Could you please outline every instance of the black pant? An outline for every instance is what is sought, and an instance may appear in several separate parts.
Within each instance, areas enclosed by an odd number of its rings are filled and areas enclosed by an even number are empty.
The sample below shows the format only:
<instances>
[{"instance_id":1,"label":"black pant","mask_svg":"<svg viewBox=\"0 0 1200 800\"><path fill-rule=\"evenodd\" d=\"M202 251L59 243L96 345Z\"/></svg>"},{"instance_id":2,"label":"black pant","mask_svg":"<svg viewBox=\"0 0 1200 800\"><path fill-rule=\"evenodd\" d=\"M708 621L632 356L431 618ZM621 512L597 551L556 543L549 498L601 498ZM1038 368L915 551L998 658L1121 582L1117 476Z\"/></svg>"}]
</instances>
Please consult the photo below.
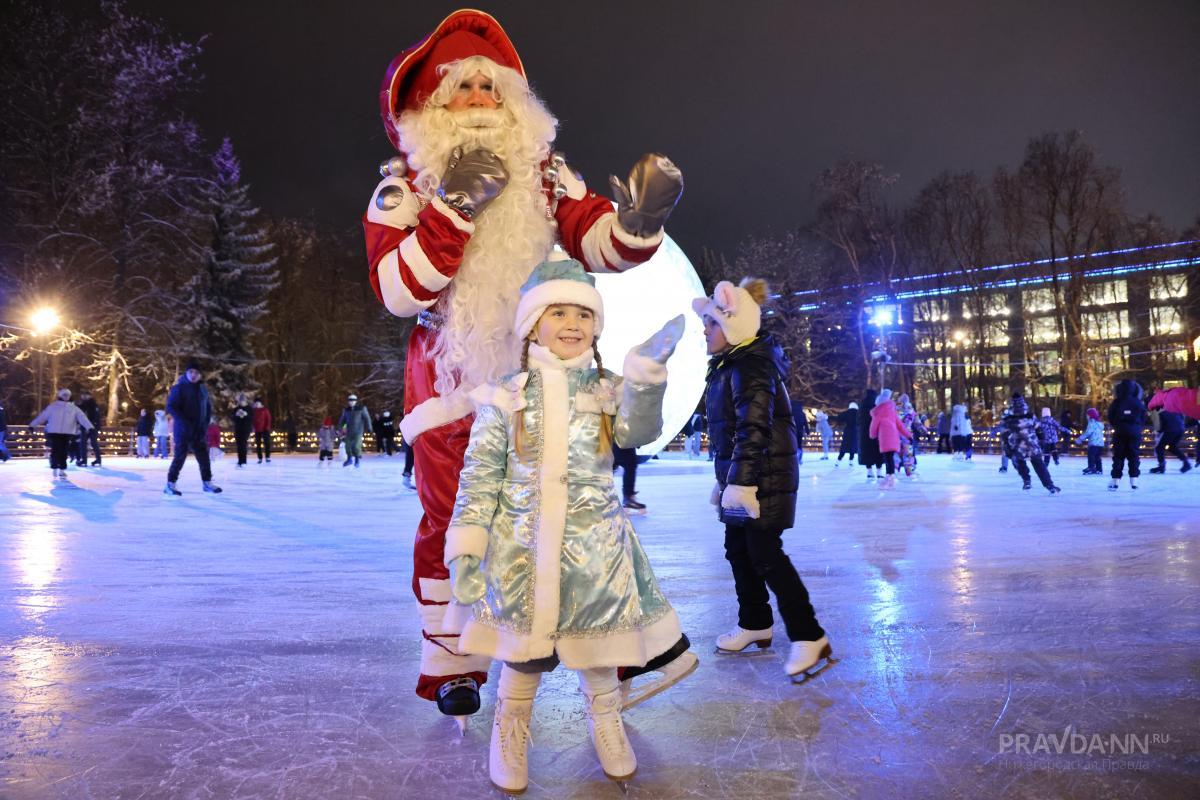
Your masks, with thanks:
<instances>
[{"instance_id":1,"label":"black pant","mask_svg":"<svg viewBox=\"0 0 1200 800\"><path fill-rule=\"evenodd\" d=\"M1122 476L1123 468L1126 461L1128 462L1129 475L1135 478L1140 476L1140 467L1139 452L1140 434L1133 435L1115 429L1112 438L1112 456L1113 462L1110 475L1115 480L1119 480Z\"/></svg>"},{"instance_id":2,"label":"black pant","mask_svg":"<svg viewBox=\"0 0 1200 800\"><path fill-rule=\"evenodd\" d=\"M177 481L189 450L193 452L200 469L202 480L206 482L213 480L208 452L205 440L201 439L196 441L176 441L175 454L168 470L168 482L173 484Z\"/></svg>"},{"instance_id":3,"label":"black pant","mask_svg":"<svg viewBox=\"0 0 1200 800\"><path fill-rule=\"evenodd\" d=\"M614 469L620 466L623 470L623 497L630 500L636 492L635 488L637 465L637 453L635 448L621 448L613 445Z\"/></svg>"},{"instance_id":4,"label":"black pant","mask_svg":"<svg viewBox=\"0 0 1200 800\"><path fill-rule=\"evenodd\" d=\"M59 469L66 470L68 453L73 438L72 434L48 433L47 438L50 448L50 465L52 469Z\"/></svg>"},{"instance_id":5,"label":"black pant","mask_svg":"<svg viewBox=\"0 0 1200 800\"><path fill-rule=\"evenodd\" d=\"M396 449L394 435L390 436L381 436L378 441L378 446L381 452L385 452L388 457L392 456Z\"/></svg>"},{"instance_id":6,"label":"black pant","mask_svg":"<svg viewBox=\"0 0 1200 800\"><path fill-rule=\"evenodd\" d=\"M1043 449L1043 463L1048 466L1052 458L1055 465L1059 465L1059 454L1057 445L1046 445Z\"/></svg>"},{"instance_id":7,"label":"black pant","mask_svg":"<svg viewBox=\"0 0 1200 800\"><path fill-rule=\"evenodd\" d=\"M250 432L242 433L235 432L235 436L238 464L243 465L247 463L248 451Z\"/></svg>"},{"instance_id":8,"label":"black pant","mask_svg":"<svg viewBox=\"0 0 1200 800\"><path fill-rule=\"evenodd\" d=\"M98 438L98 428L94 427L89 430L84 431L79 435L78 442L78 450L76 458L77 463L81 466L85 465L87 461L87 454L89 442L91 444L95 459L98 463L101 459L101 455Z\"/></svg>"},{"instance_id":9,"label":"black pant","mask_svg":"<svg viewBox=\"0 0 1200 800\"><path fill-rule=\"evenodd\" d=\"M405 476L411 476L413 471L414 459L413 448L409 445L403 445L402 448L405 454L405 464L403 474Z\"/></svg>"},{"instance_id":10,"label":"black pant","mask_svg":"<svg viewBox=\"0 0 1200 800\"><path fill-rule=\"evenodd\" d=\"M333 460L333 451L325 449L319 449L319 461Z\"/></svg>"},{"instance_id":11,"label":"black pant","mask_svg":"<svg viewBox=\"0 0 1200 800\"><path fill-rule=\"evenodd\" d=\"M1087 449L1088 469L1097 473L1103 472L1102 461L1103 446L1099 445L1088 445Z\"/></svg>"},{"instance_id":12,"label":"black pant","mask_svg":"<svg viewBox=\"0 0 1200 800\"><path fill-rule=\"evenodd\" d=\"M1165 454L1168 452L1175 456L1185 464L1189 464L1188 458L1179 446L1183 433L1179 432L1177 433L1163 433L1155 449L1155 454L1157 458L1159 468L1165 470Z\"/></svg>"},{"instance_id":13,"label":"black pant","mask_svg":"<svg viewBox=\"0 0 1200 800\"><path fill-rule=\"evenodd\" d=\"M949 433L940 434L937 441L937 446L936 453L951 452L951 438Z\"/></svg>"},{"instance_id":14,"label":"black pant","mask_svg":"<svg viewBox=\"0 0 1200 800\"><path fill-rule=\"evenodd\" d=\"M826 634L817 621L807 590L782 546L782 531L766 528L758 520L748 520L745 525L726 525L725 542L726 557L732 569L738 604L738 625L746 630L764 630L772 627L773 619L768 589L773 593L790 641L814 641Z\"/></svg>"},{"instance_id":15,"label":"black pant","mask_svg":"<svg viewBox=\"0 0 1200 800\"><path fill-rule=\"evenodd\" d=\"M839 463L844 455L849 455L852 463L858 452L857 434L851 435L844 433L843 434L839 449L838 459Z\"/></svg>"},{"instance_id":16,"label":"black pant","mask_svg":"<svg viewBox=\"0 0 1200 800\"><path fill-rule=\"evenodd\" d=\"M271 431L265 431L261 432L255 432L255 443L257 459L261 462L263 459L263 452L265 447L266 460L270 460L271 454Z\"/></svg>"},{"instance_id":17,"label":"black pant","mask_svg":"<svg viewBox=\"0 0 1200 800\"><path fill-rule=\"evenodd\" d=\"M1054 485L1042 457L1034 456L1030 460L1034 470L1037 474L1043 486L1048 489ZM1031 479L1030 470L1025 458L1015 454L1012 459L1017 471L1025 482Z\"/></svg>"}]
</instances>

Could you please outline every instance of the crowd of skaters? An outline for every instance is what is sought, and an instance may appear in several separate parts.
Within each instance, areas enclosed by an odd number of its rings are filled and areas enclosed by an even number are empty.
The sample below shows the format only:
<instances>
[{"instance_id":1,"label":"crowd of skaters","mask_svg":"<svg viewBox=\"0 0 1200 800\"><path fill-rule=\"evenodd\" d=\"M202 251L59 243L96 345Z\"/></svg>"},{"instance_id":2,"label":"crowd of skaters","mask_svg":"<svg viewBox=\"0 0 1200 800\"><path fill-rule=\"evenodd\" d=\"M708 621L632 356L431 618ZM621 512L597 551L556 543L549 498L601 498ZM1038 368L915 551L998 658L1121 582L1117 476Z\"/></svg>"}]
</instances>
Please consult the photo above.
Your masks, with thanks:
<instances>
[{"instance_id":1,"label":"crowd of skaters","mask_svg":"<svg viewBox=\"0 0 1200 800\"><path fill-rule=\"evenodd\" d=\"M263 399L239 392L227 416L227 426L213 406L199 361L189 361L168 394L164 409L141 408L135 422L134 458L171 460L164 494L176 496L183 494L175 485L189 453L196 459L205 492L220 494L223 490L212 482L212 462L223 457L222 432L226 427L233 432L239 470L249 463L252 440L258 464L270 464L273 450L277 450L275 420ZM72 402L72 390L61 387L50 404L30 422L31 427L44 426L51 469L55 481L66 481L68 462L73 461L77 467L102 467L99 439L102 411L88 390L81 391L78 402ZM342 454L342 466L360 468L364 435L373 432L380 455L404 454L406 460L402 478L406 488L414 489L412 449L398 435L398 421L388 409L372 417L355 393L350 393L335 425L333 417L326 417L317 432L319 466L333 461L335 452ZM291 414L284 422L287 451L297 451L299 434ZM7 416L0 404L0 464L11 457L6 445ZM89 448L95 457L89 464Z\"/></svg>"},{"instance_id":2,"label":"crowd of skaters","mask_svg":"<svg viewBox=\"0 0 1200 800\"><path fill-rule=\"evenodd\" d=\"M1118 491L1127 473L1130 489L1136 489L1141 470L1143 430L1150 428L1155 436L1151 454L1157 463L1148 473L1166 474L1168 455L1179 461L1179 473L1188 473L1194 466L1180 444L1189 426L1197 429L1195 460L1200 461L1200 389L1183 387L1158 390L1148 397L1141 384L1129 378L1115 383L1110 403L1104 409L1088 408L1079 424L1067 408L1056 417L1048 405L1037 413L1021 393L1013 393L999 415L976 409L980 427L997 435L1001 449L1000 473L1008 473L1010 464L1021 478L1023 489L1031 489L1034 475L1051 495L1061 492L1050 474L1051 465L1057 467L1071 444L1085 448L1088 463L1082 475L1103 475L1106 442L1110 442L1111 463L1109 490ZM867 468L867 481L878 481L881 489L893 489L897 474L915 478L922 442L934 443L935 452L952 454L953 460L970 461L973 455L975 428L970 407L961 403L931 415L917 412L909 396L886 389L868 389L861 401L852 402L843 410L813 410L811 423L820 437L820 460L830 460L836 431L841 433L834 466L840 467L844 459ZM683 429L685 454L690 458L700 458L706 418L701 408ZM798 438L802 443L811 431L809 417L800 401L790 402ZM797 461L804 459L801 447Z\"/></svg>"}]
</instances>

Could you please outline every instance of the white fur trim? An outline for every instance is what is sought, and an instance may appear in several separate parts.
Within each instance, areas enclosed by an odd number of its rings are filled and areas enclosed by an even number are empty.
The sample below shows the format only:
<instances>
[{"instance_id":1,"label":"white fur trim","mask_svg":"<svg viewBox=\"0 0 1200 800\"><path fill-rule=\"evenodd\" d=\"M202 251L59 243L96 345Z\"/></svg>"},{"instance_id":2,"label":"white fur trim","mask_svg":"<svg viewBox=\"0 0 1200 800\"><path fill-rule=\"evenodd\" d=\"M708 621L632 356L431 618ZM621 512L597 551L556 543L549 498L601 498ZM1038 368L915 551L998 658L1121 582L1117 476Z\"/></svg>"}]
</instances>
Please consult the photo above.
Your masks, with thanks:
<instances>
[{"instance_id":1,"label":"white fur trim","mask_svg":"<svg viewBox=\"0 0 1200 800\"><path fill-rule=\"evenodd\" d=\"M487 672L491 663L490 657L477 655L457 655L429 641L422 640L420 670L421 674L429 676L457 675L469 672ZM459 639L451 637L440 640L446 647L454 649Z\"/></svg>"},{"instance_id":2,"label":"white fur trim","mask_svg":"<svg viewBox=\"0 0 1200 800\"><path fill-rule=\"evenodd\" d=\"M448 579L433 579L421 577L418 580L422 598L427 602L438 603L443 603L447 602L452 598L451 587Z\"/></svg>"},{"instance_id":3,"label":"white fur trim","mask_svg":"<svg viewBox=\"0 0 1200 800\"><path fill-rule=\"evenodd\" d=\"M403 240L397 249L406 266L410 269L417 281L427 290L433 292L439 292L449 284L451 279L438 271L420 245L418 236L414 233Z\"/></svg>"},{"instance_id":4,"label":"white fur trim","mask_svg":"<svg viewBox=\"0 0 1200 800\"><path fill-rule=\"evenodd\" d=\"M459 214L448 206L439 198L435 196L431 201L431 206L452 222L453 225L460 231L470 234L474 232L474 223L467 221Z\"/></svg>"},{"instance_id":5,"label":"white fur trim","mask_svg":"<svg viewBox=\"0 0 1200 800\"><path fill-rule=\"evenodd\" d=\"M444 604L423 603L417 602L417 606L422 625L422 629L426 631L442 631L444 613L448 605Z\"/></svg>"},{"instance_id":6,"label":"white fur trim","mask_svg":"<svg viewBox=\"0 0 1200 800\"><path fill-rule=\"evenodd\" d=\"M473 556L482 561L487 551L489 534L487 530L479 526L471 525L451 525L446 533L444 556L444 563L447 567L456 558L464 555Z\"/></svg>"},{"instance_id":7,"label":"white fur trim","mask_svg":"<svg viewBox=\"0 0 1200 800\"><path fill-rule=\"evenodd\" d=\"M599 336L602 332L604 320L603 301L595 287L582 281L563 279L556 279L543 282L523 293L520 299L515 316L516 323L514 331L518 339L524 339L533 328L546 308L554 304L570 304L579 305L591 309L595 315L595 335Z\"/></svg>"},{"instance_id":8,"label":"white fur trim","mask_svg":"<svg viewBox=\"0 0 1200 800\"><path fill-rule=\"evenodd\" d=\"M371 222L401 229L415 227L419 221L418 215L421 208L420 204L415 194L403 178L395 176L388 176L378 184L372 196L367 211L367 219ZM379 193L390 185L402 190L404 195L400 204L388 211L381 210L376 204Z\"/></svg>"},{"instance_id":9,"label":"white fur trim","mask_svg":"<svg viewBox=\"0 0 1200 800\"><path fill-rule=\"evenodd\" d=\"M518 374L502 385L485 384L475 388L467 395L477 412L479 408L486 406L493 406L510 415L515 412L524 409L527 404L523 391L528 379L528 372Z\"/></svg>"},{"instance_id":10,"label":"white fur trim","mask_svg":"<svg viewBox=\"0 0 1200 800\"><path fill-rule=\"evenodd\" d=\"M728 484L723 491L721 497L721 507L726 510L733 509L744 509L751 518L758 519L760 515L760 506L757 497L757 486L744 486L732 484Z\"/></svg>"},{"instance_id":11,"label":"white fur trim","mask_svg":"<svg viewBox=\"0 0 1200 800\"><path fill-rule=\"evenodd\" d=\"M559 613L562 545L566 521L568 498L568 485L565 479L568 471L568 443L566 435L542 436L543 447L539 479L540 500L541 504L537 534L533 609L530 634L531 640L549 642L557 628ZM569 429L569 404L567 374L559 370L541 370L543 400L542 425L544 431L565 432Z\"/></svg>"},{"instance_id":12,"label":"white fur trim","mask_svg":"<svg viewBox=\"0 0 1200 800\"><path fill-rule=\"evenodd\" d=\"M561 637L546 641L534 640L529 637L488 626L472 620L465 625L458 645L463 653L486 653L496 659L515 662L531 660L557 654L564 666L573 669L603 667L640 666L673 646L681 637L681 626L676 613L672 608L659 620L645 629L596 637Z\"/></svg>"},{"instance_id":13,"label":"white fur trim","mask_svg":"<svg viewBox=\"0 0 1200 800\"><path fill-rule=\"evenodd\" d=\"M617 251L611 240L615 238L627 247L642 249L656 248L663 240L665 233L661 231L653 237L644 238L638 237L623 230L617 223L617 216L614 212L600 217L585 234L581 243L584 260L592 270L623 271L637 265L636 263L624 260Z\"/></svg>"},{"instance_id":14,"label":"white fur trim","mask_svg":"<svg viewBox=\"0 0 1200 800\"><path fill-rule=\"evenodd\" d=\"M664 239L665 235L664 229L660 229L656 234L648 237L641 237L627 231L621 227L615 213L613 219L615 224L612 225L612 236L626 247L637 249L648 249L658 247Z\"/></svg>"},{"instance_id":15,"label":"white fur trim","mask_svg":"<svg viewBox=\"0 0 1200 800\"><path fill-rule=\"evenodd\" d=\"M434 304L435 300L424 302L417 300L404 284L400 276L397 250L392 250L381 259L377 267L377 275L384 304L392 314L402 317L412 317ZM408 237L415 240L415 236Z\"/></svg>"},{"instance_id":16,"label":"white fur trim","mask_svg":"<svg viewBox=\"0 0 1200 800\"><path fill-rule=\"evenodd\" d=\"M648 384L660 384L667 381L667 372L666 365L660 363L645 355L637 353L635 349L631 349L625 357L623 365L622 375L624 379L633 383Z\"/></svg>"},{"instance_id":17,"label":"white fur trim","mask_svg":"<svg viewBox=\"0 0 1200 800\"><path fill-rule=\"evenodd\" d=\"M442 608L446 608L442 624L442 631L453 634L461 634L472 617L473 611L471 605L460 604L456 601L452 601ZM459 650L461 655L461 647L456 645L455 649Z\"/></svg>"},{"instance_id":18,"label":"white fur trim","mask_svg":"<svg viewBox=\"0 0 1200 800\"><path fill-rule=\"evenodd\" d=\"M467 393L460 389L445 397L437 396L428 399L417 406L403 418L399 426L405 442L411 444L425 431L444 425L470 415L474 408Z\"/></svg>"}]
</instances>

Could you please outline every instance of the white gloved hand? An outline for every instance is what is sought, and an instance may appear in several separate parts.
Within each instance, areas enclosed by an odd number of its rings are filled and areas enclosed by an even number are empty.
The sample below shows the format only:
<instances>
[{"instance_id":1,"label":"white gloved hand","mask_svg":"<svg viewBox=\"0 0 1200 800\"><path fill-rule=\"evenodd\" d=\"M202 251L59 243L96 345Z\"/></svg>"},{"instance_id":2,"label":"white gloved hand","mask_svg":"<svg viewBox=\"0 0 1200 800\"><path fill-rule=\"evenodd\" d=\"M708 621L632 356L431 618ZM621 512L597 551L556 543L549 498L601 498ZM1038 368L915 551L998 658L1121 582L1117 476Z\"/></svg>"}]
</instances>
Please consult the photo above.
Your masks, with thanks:
<instances>
[{"instance_id":1,"label":"white gloved hand","mask_svg":"<svg viewBox=\"0 0 1200 800\"><path fill-rule=\"evenodd\" d=\"M449 565L452 591L452 595L457 602L464 605L470 605L481 599L486 591L486 583L479 567L480 561L478 557L470 555L460 555L451 561Z\"/></svg>"},{"instance_id":2,"label":"white gloved hand","mask_svg":"<svg viewBox=\"0 0 1200 800\"><path fill-rule=\"evenodd\" d=\"M760 516L760 507L757 497L757 487L751 487L728 484L721 495L721 508L735 512L741 511L751 518L757 520Z\"/></svg>"},{"instance_id":3,"label":"white gloved hand","mask_svg":"<svg viewBox=\"0 0 1200 800\"><path fill-rule=\"evenodd\" d=\"M721 506L722 489L719 482L715 482L712 490L710 494L709 503L714 506Z\"/></svg>"}]
</instances>

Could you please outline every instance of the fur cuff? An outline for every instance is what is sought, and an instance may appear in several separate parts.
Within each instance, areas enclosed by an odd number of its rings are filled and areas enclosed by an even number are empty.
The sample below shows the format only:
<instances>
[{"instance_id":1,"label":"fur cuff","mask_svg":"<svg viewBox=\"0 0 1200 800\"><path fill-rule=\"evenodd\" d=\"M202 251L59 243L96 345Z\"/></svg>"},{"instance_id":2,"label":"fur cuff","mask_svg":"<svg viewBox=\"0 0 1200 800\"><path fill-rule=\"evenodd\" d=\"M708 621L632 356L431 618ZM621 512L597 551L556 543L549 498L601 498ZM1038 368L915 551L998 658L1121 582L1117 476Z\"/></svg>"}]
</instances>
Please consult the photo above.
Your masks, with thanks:
<instances>
[{"instance_id":1,"label":"fur cuff","mask_svg":"<svg viewBox=\"0 0 1200 800\"><path fill-rule=\"evenodd\" d=\"M666 365L658 362L648 356L640 354L635 349L629 351L624 359L622 377L626 380L634 383L649 384L661 384L667 380L667 372Z\"/></svg>"},{"instance_id":2,"label":"fur cuff","mask_svg":"<svg viewBox=\"0 0 1200 800\"><path fill-rule=\"evenodd\" d=\"M480 526L470 525L453 525L447 530L443 563L448 567L455 558L465 555L476 556L481 562L486 554L488 542L488 531Z\"/></svg>"},{"instance_id":3,"label":"fur cuff","mask_svg":"<svg viewBox=\"0 0 1200 800\"><path fill-rule=\"evenodd\" d=\"M404 441L410 445L425 431L448 424L471 414L474 409L470 399L465 392L456 391L445 397L436 396L428 399L418 405L401 420L400 428Z\"/></svg>"}]
</instances>

